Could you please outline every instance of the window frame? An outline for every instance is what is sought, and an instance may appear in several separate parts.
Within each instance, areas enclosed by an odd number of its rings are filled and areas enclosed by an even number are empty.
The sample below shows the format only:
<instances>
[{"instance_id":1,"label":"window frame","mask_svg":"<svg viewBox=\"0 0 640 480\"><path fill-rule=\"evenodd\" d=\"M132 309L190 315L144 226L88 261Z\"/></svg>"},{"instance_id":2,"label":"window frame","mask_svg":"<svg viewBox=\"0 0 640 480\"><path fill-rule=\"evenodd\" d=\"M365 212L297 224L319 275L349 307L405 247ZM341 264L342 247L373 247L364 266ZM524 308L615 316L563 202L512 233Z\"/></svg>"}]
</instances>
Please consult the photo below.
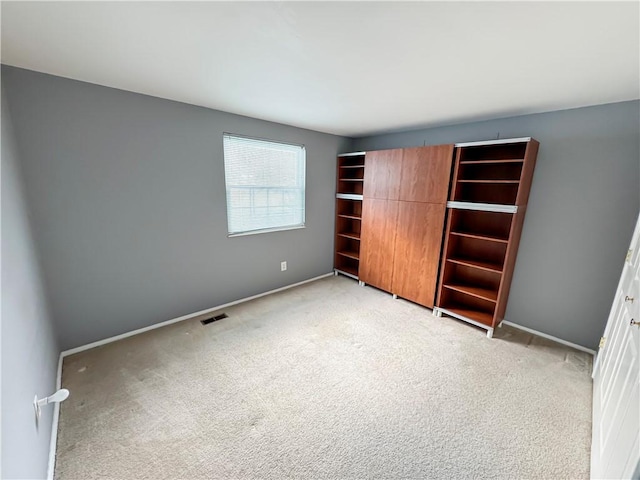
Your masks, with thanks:
<instances>
[{"instance_id":1,"label":"window frame","mask_svg":"<svg viewBox=\"0 0 640 480\"><path fill-rule=\"evenodd\" d=\"M306 154L306 146L302 144L269 139L227 132L223 132L223 163L225 191L225 207L227 236L228 238L274 232L303 229L306 228L306 165L307 161ZM302 152L302 170L301 174L302 180L301 192L302 204L302 223L272 227L255 229L236 232L230 232L229 216L229 187L227 179L227 159L225 153L225 140L227 137L232 138L243 139L270 144L283 145L289 147L299 147Z\"/></svg>"}]
</instances>

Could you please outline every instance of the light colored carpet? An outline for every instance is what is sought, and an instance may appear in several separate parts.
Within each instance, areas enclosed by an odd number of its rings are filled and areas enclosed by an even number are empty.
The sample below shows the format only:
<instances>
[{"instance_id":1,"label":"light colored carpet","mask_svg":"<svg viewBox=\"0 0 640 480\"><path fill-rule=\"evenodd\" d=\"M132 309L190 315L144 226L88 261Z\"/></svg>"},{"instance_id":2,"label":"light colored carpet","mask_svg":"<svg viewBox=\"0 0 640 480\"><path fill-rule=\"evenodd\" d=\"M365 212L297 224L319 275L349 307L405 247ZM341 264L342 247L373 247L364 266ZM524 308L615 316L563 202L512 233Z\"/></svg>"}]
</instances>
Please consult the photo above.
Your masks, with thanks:
<instances>
[{"instance_id":1,"label":"light colored carpet","mask_svg":"<svg viewBox=\"0 0 640 480\"><path fill-rule=\"evenodd\" d=\"M482 330L449 318L433 318L431 311L342 277L332 277L227 309L228 319L205 326L193 319L65 358L62 383L72 394L61 406L56 469L56 479L267 478L588 478L591 422L591 356L504 326L489 340Z\"/></svg>"}]
</instances>

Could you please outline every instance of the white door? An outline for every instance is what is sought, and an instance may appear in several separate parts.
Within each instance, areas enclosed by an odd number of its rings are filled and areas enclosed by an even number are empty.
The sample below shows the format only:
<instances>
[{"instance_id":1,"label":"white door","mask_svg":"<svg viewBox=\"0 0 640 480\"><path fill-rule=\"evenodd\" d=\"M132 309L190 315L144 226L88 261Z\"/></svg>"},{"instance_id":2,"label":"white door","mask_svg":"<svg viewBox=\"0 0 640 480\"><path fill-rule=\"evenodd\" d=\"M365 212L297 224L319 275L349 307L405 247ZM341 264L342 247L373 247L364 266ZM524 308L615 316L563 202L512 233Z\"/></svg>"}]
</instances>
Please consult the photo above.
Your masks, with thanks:
<instances>
[{"instance_id":1,"label":"white door","mask_svg":"<svg viewBox=\"0 0 640 480\"><path fill-rule=\"evenodd\" d=\"M599 350L594 371L593 424L591 462L591 478L606 478L616 479L631 478L640 459L640 259L640 218L637 223L605 330L604 337L604 345Z\"/></svg>"}]
</instances>

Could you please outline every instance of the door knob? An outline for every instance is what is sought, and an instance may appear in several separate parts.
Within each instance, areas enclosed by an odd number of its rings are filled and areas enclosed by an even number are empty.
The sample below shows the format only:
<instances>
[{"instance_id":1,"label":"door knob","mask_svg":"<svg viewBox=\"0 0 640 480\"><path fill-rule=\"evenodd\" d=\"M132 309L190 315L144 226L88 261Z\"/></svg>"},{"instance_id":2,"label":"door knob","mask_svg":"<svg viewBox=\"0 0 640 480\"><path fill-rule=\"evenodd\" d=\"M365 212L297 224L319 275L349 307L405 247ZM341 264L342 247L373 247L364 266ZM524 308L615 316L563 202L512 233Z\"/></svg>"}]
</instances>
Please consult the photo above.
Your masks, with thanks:
<instances>
[{"instance_id":1,"label":"door knob","mask_svg":"<svg viewBox=\"0 0 640 480\"><path fill-rule=\"evenodd\" d=\"M633 303L634 301L634 297L625 296L625 302L628 302Z\"/></svg>"},{"instance_id":2,"label":"door knob","mask_svg":"<svg viewBox=\"0 0 640 480\"><path fill-rule=\"evenodd\" d=\"M633 319L631 319L630 324L630 326L640 326L640 322L636 321Z\"/></svg>"}]
</instances>

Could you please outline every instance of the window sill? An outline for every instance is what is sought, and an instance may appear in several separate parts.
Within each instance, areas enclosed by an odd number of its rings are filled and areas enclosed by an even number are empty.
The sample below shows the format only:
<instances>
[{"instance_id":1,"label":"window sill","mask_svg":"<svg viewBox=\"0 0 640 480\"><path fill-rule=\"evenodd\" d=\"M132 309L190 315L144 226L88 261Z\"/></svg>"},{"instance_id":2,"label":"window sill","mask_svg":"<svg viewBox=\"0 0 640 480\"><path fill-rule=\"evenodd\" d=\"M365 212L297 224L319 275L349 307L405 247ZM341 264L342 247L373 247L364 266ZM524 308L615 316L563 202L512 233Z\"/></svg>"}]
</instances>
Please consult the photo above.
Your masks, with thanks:
<instances>
[{"instance_id":1,"label":"window sill","mask_svg":"<svg viewBox=\"0 0 640 480\"><path fill-rule=\"evenodd\" d=\"M247 232L243 232L228 234L228 238L238 237L243 236L255 235L265 233L278 232L283 231L303 229L307 227L304 225L296 225L298 226L285 227L281 227L265 229L249 231Z\"/></svg>"}]
</instances>

